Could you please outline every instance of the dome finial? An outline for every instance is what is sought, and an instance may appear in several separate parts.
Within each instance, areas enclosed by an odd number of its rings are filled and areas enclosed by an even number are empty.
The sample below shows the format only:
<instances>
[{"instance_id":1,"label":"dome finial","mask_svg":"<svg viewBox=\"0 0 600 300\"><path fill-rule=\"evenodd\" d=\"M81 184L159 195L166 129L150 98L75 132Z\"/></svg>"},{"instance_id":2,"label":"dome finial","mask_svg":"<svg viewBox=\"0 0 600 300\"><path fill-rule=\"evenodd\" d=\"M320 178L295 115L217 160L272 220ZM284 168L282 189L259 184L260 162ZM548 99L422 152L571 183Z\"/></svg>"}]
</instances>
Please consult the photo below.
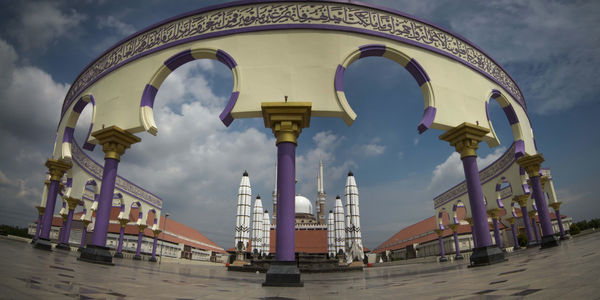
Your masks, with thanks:
<instances>
[{"instance_id":1,"label":"dome finial","mask_svg":"<svg viewBox=\"0 0 600 300\"><path fill-rule=\"evenodd\" d=\"M248 176L248 173L246 169L243 174L243 176Z\"/></svg>"},{"instance_id":2,"label":"dome finial","mask_svg":"<svg viewBox=\"0 0 600 300\"><path fill-rule=\"evenodd\" d=\"M260 194L257 194L256 200L257 199L261 199Z\"/></svg>"},{"instance_id":3,"label":"dome finial","mask_svg":"<svg viewBox=\"0 0 600 300\"><path fill-rule=\"evenodd\" d=\"M349 170L348 175L349 176L353 176L353 172Z\"/></svg>"}]
</instances>

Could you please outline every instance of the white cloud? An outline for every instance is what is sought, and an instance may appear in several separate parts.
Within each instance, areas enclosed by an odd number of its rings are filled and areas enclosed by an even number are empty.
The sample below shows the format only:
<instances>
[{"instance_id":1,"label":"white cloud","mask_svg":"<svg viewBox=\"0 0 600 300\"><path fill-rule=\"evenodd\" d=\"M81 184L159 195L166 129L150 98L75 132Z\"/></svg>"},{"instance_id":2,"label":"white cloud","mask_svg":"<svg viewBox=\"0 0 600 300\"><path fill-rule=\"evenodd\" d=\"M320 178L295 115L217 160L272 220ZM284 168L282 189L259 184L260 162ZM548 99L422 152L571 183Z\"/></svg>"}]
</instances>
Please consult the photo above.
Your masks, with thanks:
<instances>
[{"instance_id":1,"label":"white cloud","mask_svg":"<svg viewBox=\"0 0 600 300\"><path fill-rule=\"evenodd\" d=\"M45 49L48 44L54 42L60 38L72 36L78 29L79 24L86 19L85 15L79 13L73 9L66 11L62 11L57 3L45 2L29 2L20 9L17 23L12 26L8 32L16 38L21 46L26 50L39 49Z\"/></svg>"},{"instance_id":2,"label":"white cloud","mask_svg":"<svg viewBox=\"0 0 600 300\"><path fill-rule=\"evenodd\" d=\"M432 173L433 173L432 178L427 190L432 192L436 196L441 193L464 180L464 171L459 153L453 152L444 162L436 166ZM506 151L506 147L499 147L492 153L482 158L478 157L477 162L479 170L481 170L497 159Z\"/></svg>"},{"instance_id":3,"label":"white cloud","mask_svg":"<svg viewBox=\"0 0 600 300\"><path fill-rule=\"evenodd\" d=\"M118 19L111 15L107 16L101 16L97 17L97 26L99 29L108 28L114 29L117 33L123 36L128 36L136 32L136 30L134 26L130 24L124 22Z\"/></svg>"}]
</instances>

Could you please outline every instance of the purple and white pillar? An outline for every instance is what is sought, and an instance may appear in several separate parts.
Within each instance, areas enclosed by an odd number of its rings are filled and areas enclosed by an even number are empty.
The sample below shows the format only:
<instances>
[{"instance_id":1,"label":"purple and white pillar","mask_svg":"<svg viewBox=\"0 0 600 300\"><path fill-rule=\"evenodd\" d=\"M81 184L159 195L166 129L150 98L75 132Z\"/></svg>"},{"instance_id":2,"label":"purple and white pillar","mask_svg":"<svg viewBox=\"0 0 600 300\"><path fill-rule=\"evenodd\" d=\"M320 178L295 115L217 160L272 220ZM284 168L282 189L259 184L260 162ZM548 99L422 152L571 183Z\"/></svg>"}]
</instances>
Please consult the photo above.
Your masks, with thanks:
<instances>
[{"instance_id":1,"label":"purple and white pillar","mask_svg":"<svg viewBox=\"0 0 600 300\"><path fill-rule=\"evenodd\" d=\"M522 217L526 231L527 237L529 242L533 244L536 244L537 238L535 241L533 235L531 223L529 222L528 211L526 206L521 206Z\"/></svg>"},{"instance_id":2,"label":"purple and white pillar","mask_svg":"<svg viewBox=\"0 0 600 300\"><path fill-rule=\"evenodd\" d=\"M563 225L562 220L559 209L556 209L555 211L555 215L556 215L559 228L560 233L560 237L561 239L565 239L565 233Z\"/></svg>"},{"instance_id":3,"label":"purple and white pillar","mask_svg":"<svg viewBox=\"0 0 600 300\"><path fill-rule=\"evenodd\" d=\"M156 232L154 232L154 237L153 241L152 254L150 260L152 262L156 262L156 253L157 243L158 235L160 231Z\"/></svg>"},{"instance_id":4,"label":"purple and white pillar","mask_svg":"<svg viewBox=\"0 0 600 300\"><path fill-rule=\"evenodd\" d=\"M516 229L516 225L515 227L514 220L511 224L511 230L513 238L514 247L514 250L520 249L520 245L519 244Z\"/></svg>"},{"instance_id":5,"label":"purple and white pillar","mask_svg":"<svg viewBox=\"0 0 600 300\"><path fill-rule=\"evenodd\" d=\"M487 220L487 216L485 204L484 204L478 168L476 160L476 156L467 156L462 158L463 165L469 198L470 207L471 207L474 226L474 235L477 242L477 248L492 246L492 243Z\"/></svg>"},{"instance_id":6,"label":"purple and white pillar","mask_svg":"<svg viewBox=\"0 0 600 300\"><path fill-rule=\"evenodd\" d=\"M497 218L492 218L493 225L494 229L494 236L496 243L496 244L501 250L503 247L502 240L500 234L498 220Z\"/></svg>"},{"instance_id":7,"label":"purple and white pillar","mask_svg":"<svg viewBox=\"0 0 600 300\"><path fill-rule=\"evenodd\" d=\"M43 215L43 211L43 207L41 207L42 210L41 211L37 211L39 212L38 217L37 223L36 226L36 232L33 241L35 241L39 238L39 234L40 232ZM39 207L38 207L38 210L41 208Z\"/></svg>"},{"instance_id":8,"label":"purple and white pillar","mask_svg":"<svg viewBox=\"0 0 600 300\"><path fill-rule=\"evenodd\" d=\"M133 259L136 260L141 260L141 248L144 230L147 227L144 225L138 225L139 231L138 236L138 240L137 245L136 254Z\"/></svg>"},{"instance_id":9,"label":"purple and white pillar","mask_svg":"<svg viewBox=\"0 0 600 300\"><path fill-rule=\"evenodd\" d=\"M105 162L102 181L98 203L98 208L96 212L96 219L94 229L94 233L91 244L100 247L105 247L109 223L110 213L117 174L119 160L112 158L105 158Z\"/></svg>"},{"instance_id":10,"label":"purple and white pillar","mask_svg":"<svg viewBox=\"0 0 600 300\"><path fill-rule=\"evenodd\" d=\"M277 181L278 185L277 188L279 193L277 210L276 251L276 260L281 261L295 261L295 154L296 144L289 142L282 142L277 145L278 169Z\"/></svg>"},{"instance_id":11,"label":"purple and white pillar","mask_svg":"<svg viewBox=\"0 0 600 300\"><path fill-rule=\"evenodd\" d=\"M462 256L460 250L459 244L458 235L456 231L457 230L453 230L453 236L455 248L456 255L455 253L455 259L462 259Z\"/></svg>"},{"instance_id":12,"label":"purple and white pillar","mask_svg":"<svg viewBox=\"0 0 600 300\"><path fill-rule=\"evenodd\" d=\"M539 231L539 228L536 221L535 217L536 216L532 214L531 219L531 225L532 223L533 231L535 236L535 240L539 243L541 242Z\"/></svg>"},{"instance_id":13,"label":"purple and white pillar","mask_svg":"<svg viewBox=\"0 0 600 300\"><path fill-rule=\"evenodd\" d=\"M42 225L40 233L36 242L35 247L40 249L51 250L52 247L50 241L50 233L52 225L52 221L57 197L60 186L60 181L65 172L71 167L71 164L58 160L48 159L45 165L48 167L50 174L50 181L48 187L48 192L45 209L45 212L42 218Z\"/></svg>"},{"instance_id":14,"label":"purple and white pillar","mask_svg":"<svg viewBox=\"0 0 600 300\"><path fill-rule=\"evenodd\" d=\"M83 226L81 240L80 245L80 249L84 248L86 244L87 232L87 228L90 222L91 221L85 220L83 220L82 223ZM85 216L85 213L84 214Z\"/></svg>"},{"instance_id":15,"label":"purple and white pillar","mask_svg":"<svg viewBox=\"0 0 600 300\"><path fill-rule=\"evenodd\" d=\"M118 242L117 250L114 255L114 257L119 258L123 258L122 249L123 246L124 232L126 225L129 221L128 219L119 219L120 225L120 230Z\"/></svg>"},{"instance_id":16,"label":"purple and white pillar","mask_svg":"<svg viewBox=\"0 0 600 300\"><path fill-rule=\"evenodd\" d=\"M447 258L445 256L445 251L443 241L443 230L441 229L437 229L435 230L438 235L438 239L440 251L440 257L439 262L443 262L447 261Z\"/></svg>"}]
</instances>

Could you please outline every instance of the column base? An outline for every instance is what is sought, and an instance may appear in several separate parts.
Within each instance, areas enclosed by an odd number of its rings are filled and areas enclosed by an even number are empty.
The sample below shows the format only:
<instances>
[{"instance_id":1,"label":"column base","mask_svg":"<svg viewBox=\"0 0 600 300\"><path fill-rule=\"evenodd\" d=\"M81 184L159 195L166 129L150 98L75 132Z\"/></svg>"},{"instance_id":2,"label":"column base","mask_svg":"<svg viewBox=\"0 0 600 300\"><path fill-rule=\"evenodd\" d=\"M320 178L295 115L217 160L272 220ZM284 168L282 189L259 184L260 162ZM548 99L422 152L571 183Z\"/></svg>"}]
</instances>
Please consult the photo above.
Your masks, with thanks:
<instances>
[{"instance_id":1,"label":"column base","mask_svg":"<svg viewBox=\"0 0 600 300\"><path fill-rule=\"evenodd\" d=\"M295 261L276 261L272 262L268 271L267 270L266 279L262 284L262 286L294 287L303 287L304 285L300 278L300 272L297 266Z\"/></svg>"},{"instance_id":2,"label":"column base","mask_svg":"<svg viewBox=\"0 0 600 300\"><path fill-rule=\"evenodd\" d=\"M157 262L157 259L154 257L152 257L148 260L151 262Z\"/></svg>"},{"instance_id":3,"label":"column base","mask_svg":"<svg viewBox=\"0 0 600 300\"><path fill-rule=\"evenodd\" d=\"M462 260L465 258L461 255L456 255L454 258L454 260Z\"/></svg>"},{"instance_id":4,"label":"column base","mask_svg":"<svg viewBox=\"0 0 600 300\"><path fill-rule=\"evenodd\" d=\"M560 236L560 240L567 240L571 239L571 236L567 234L568 235L565 235L561 237Z\"/></svg>"},{"instance_id":5,"label":"column base","mask_svg":"<svg viewBox=\"0 0 600 300\"><path fill-rule=\"evenodd\" d=\"M532 242L529 242L527 246L525 247L530 248L535 248L541 245L540 244L540 243L536 241Z\"/></svg>"},{"instance_id":6,"label":"column base","mask_svg":"<svg viewBox=\"0 0 600 300\"><path fill-rule=\"evenodd\" d=\"M558 239L553 235L546 235L548 236L543 236L542 239L541 248L539 249L544 249L558 246L559 244Z\"/></svg>"},{"instance_id":7,"label":"column base","mask_svg":"<svg viewBox=\"0 0 600 300\"><path fill-rule=\"evenodd\" d=\"M50 241L42 238L38 238L35 243L34 246L35 248L50 251L52 251L52 245Z\"/></svg>"},{"instance_id":8,"label":"column base","mask_svg":"<svg viewBox=\"0 0 600 300\"><path fill-rule=\"evenodd\" d=\"M470 267L474 267L490 265L506 261L508 260L505 257L505 253L500 250L497 246L488 246L484 247L480 247L473 249L473 252L470 258Z\"/></svg>"},{"instance_id":9,"label":"column base","mask_svg":"<svg viewBox=\"0 0 600 300\"><path fill-rule=\"evenodd\" d=\"M120 252L116 252L118 253L115 253L113 257L116 258L123 258L123 254Z\"/></svg>"},{"instance_id":10,"label":"column base","mask_svg":"<svg viewBox=\"0 0 600 300\"><path fill-rule=\"evenodd\" d=\"M57 247L54 248L68 251L72 250L71 249L71 247L67 244L61 243L55 246Z\"/></svg>"},{"instance_id":11,"label":"column base","mask_svg":"<svg viewBox=\"0 0 600 300\"><path fill-rule=\"evenodd\" d=\"M108 247L104 247L93 245L87 245L86 248L82 249L80 256L77 260L93 263L108 265L114 265L112 262L112 255L111 255Z\"/></svg>"},{"instance_id":12,"label":"column base","mask_svg":"<svg viewBox=\"0 0 600 300\"><path fill-rule=\"evenodd\" d=\"M449 260L445 257L440 257L439 262L446 262Z\"/></svg>"},{"instance_id":13,"label":"column base","mask_svg":"<svg viewBox=\"0 0 600 300\"><path fill-rule=\"evenodd\" d=\"M142 259L141 255L135 255L133 258L133 260L142 260Z\"/></svg>"}]
</instances>

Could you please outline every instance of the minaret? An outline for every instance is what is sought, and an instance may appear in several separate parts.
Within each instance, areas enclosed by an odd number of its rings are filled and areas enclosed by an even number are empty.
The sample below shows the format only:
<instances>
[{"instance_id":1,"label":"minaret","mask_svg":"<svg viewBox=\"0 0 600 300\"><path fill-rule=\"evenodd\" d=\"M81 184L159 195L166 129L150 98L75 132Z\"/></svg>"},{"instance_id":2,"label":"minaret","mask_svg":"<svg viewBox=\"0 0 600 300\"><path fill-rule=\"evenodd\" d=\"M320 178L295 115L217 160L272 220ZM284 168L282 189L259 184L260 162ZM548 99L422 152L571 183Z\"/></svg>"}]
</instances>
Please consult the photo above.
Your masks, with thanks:
<instances>
[{"instance_id":1,"label":"minaret","mask_svg":"<svg viewBox=\"0 0 600 300\"><path fill-rule=\"evenodd\" d=\"M350 239L345 239L350 243L347 243L347 250L350 254L352 261L357 259L361 261L364 257L360 226L359 199L359 195L358 190L354 176L352 172L349 171L346 184L346 193L347 213L351 217L346 216L346 220L349 220L349 224L347 224L348 231L350 234Z\"/></svg>"},{"instance_id":2,"label":"minaret","mask_svg":"<svg viewBox=\"0 0 600 300\"><path fill-rule=\"evenodd\" d=\"M335 221L335 249L336 255L340 250L344 253L346 252L345 247L345 235L344 216L344 212L341 199L339 195L337 195L335 203L335 211L334 215Z\"/></svg>"},{"instance_id":3,"label":"minaret","mask_svg":"<svg viewBox=\"0 0 600 300\"><path fill-rule=\"evenodd\" d=\"M325 208L326 194L324 190L323 175L323 164L321 160L320 162L318 176L318 193L316 202L317 216L317 220L318 224L322 225L326 224L325 221Z\"/></svg>"},{"instance_id":4,"label":"minaret","mask_svg":"<svg viewBox=\"0 0 600 300\"><path fill-rule=\"evenodd\" d=\"M335 241L335 223L334 214L332 210L330 210L328 215L327 224L328 249L329 257L335 257L336 252Z\"/></svg>"},{"instance_id":5,"label":"minaret","mask_svg":"<svg viewBox=\"0 0 600 300\"><path fill-rule=\"evenodd\" d=\"M274 182L274 189L272 194L273 200L273 213L272 224L276 224L277 204L278 193L277 188L277 163L275 163Z\"/></svg>"},{"instance_id":6,"label":"minaret","mask_svg":"<svg viewBox=\"0 0 600 300\"><path fill-rule=\"evenodd\" d=\"M249 177L247 172L245 171L242 177L238 193L238 199L236 220L234 244L235 249L245 252L247 248L249 240L250 222L250 211L251 193L251 189Z\"/></svg>"},{"instance_id":7,"label":"minaret","mask_svg":"<svg viewBox=\"0 0 600 300\"><path fill-rule=\"evenodd\" d=\"M263 226L264 230L263 231L263 251L262 251L264 255L268 255L270 252L270 230L271 224L268 211L266 210L265 209L263 216Z\"/></svg>"},{"instance_id":8,"label":"minaret","mask_svg":"<svg viewBox=\"0 0 600 300\"><path fill-rule=\"evenodd\" d=\"M263 249L263 229L264 231L263 224L263 218L264 220L263 213L262 202L259 194L255 200L253 212L252 233L252 253L257 252L259 255Z\"/></svg>"}]
</instances>

